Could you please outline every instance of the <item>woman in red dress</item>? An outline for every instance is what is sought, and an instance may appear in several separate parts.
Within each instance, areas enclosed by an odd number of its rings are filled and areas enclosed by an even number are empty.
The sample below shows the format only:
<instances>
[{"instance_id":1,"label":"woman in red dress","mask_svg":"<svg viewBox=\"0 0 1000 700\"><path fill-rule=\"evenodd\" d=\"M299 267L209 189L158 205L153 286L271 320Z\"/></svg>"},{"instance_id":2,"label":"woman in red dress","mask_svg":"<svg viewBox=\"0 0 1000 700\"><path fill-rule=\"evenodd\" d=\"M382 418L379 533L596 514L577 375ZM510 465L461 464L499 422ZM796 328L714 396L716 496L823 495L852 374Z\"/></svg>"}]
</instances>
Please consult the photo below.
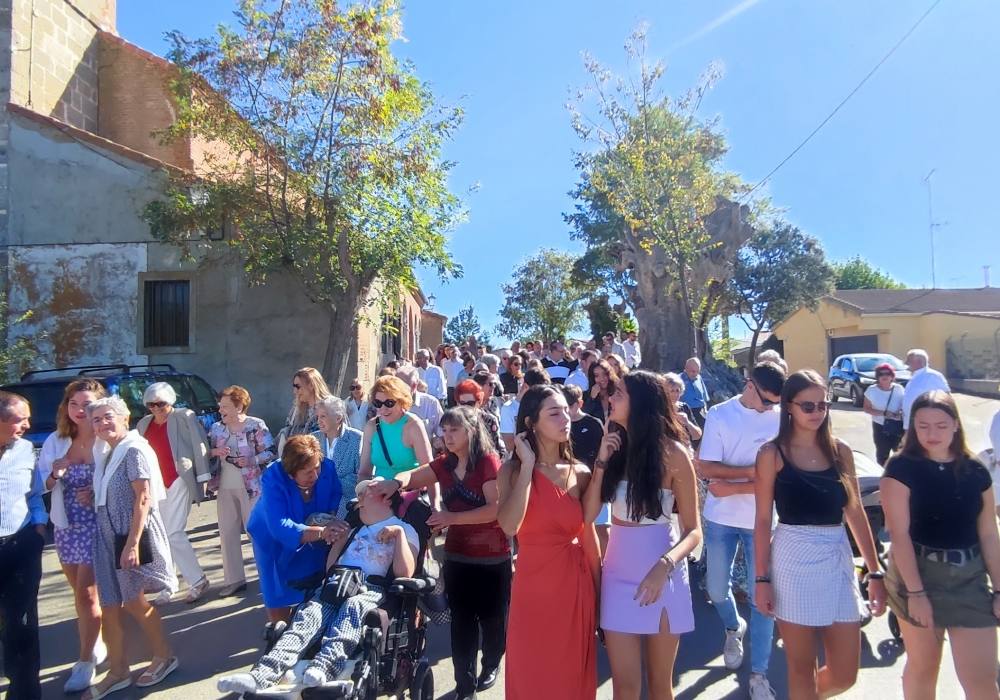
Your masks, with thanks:
<instances>
[{"instance_id":1,"label":"woman in red dress","mask_svg":"<svg viewBox=\"0 0 1000 700\"><path fill-rule=\"evenodd\" d=\"M563 392L549 385L531 387L522 398L518 414L514 458L502 467L498 481L500 494L498 522L507 535L517 536L519 549L509 611L505 681L507 700L588 700L596 697L596 611L600 572L599 547L594 527L584 523L581 501L590 479L589 469L573 459L569 445L571 422Z\"/></svg>"}]
</instances>

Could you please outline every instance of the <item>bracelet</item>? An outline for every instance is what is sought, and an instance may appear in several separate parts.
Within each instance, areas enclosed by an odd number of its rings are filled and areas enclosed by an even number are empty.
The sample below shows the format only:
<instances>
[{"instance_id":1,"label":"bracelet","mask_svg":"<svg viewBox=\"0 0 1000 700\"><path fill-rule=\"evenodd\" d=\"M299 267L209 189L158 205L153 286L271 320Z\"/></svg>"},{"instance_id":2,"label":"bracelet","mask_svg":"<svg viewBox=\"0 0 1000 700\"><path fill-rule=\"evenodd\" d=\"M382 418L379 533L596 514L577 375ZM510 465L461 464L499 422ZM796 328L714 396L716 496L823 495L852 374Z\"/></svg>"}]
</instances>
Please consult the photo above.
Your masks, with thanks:
<instances>
[{"instance_id":1,"label":"bracelet","mask_svg":"<svg viewBox=\"0 0 1000 700\"><path fill-rule=\"evenodd\" d=\"M759 576L755 577L755 583L771 583L771 579L770 576L769 576L763 575L765 576Z\"/></svg>"},{"instance_id":2,"label":"bracelet","mask_svg":"<svg viewBox=\"0 0 1000 700\"><path fill-rule=\"evenodd\" d=\"M913 597L926 596L927 593L925 589L915 591L911 591L907 590L905 595L908 597Z\"/></svg>"},{"instance_id":3,"label":"bracelet","mask_svg":"<svg viewBox=\"0 0 1000 700\"><path fill-rule=\"evenodd\" d=\"M594 470L601 469L605 469L607 466L607 461L598 459L594 463Z\"/></svg>"},{"instance_id":4,"label":"bracelet","mask_svg":"<svg viewBox=\"0 0 1000 700\"><path fill-rule=\"evenodd\" d=\"M885 576L884 572L880 571L873 571L866 574L864 578L864 583L867 583L873 580L884 580Z\"/></svg>"},{"instance_id":5,"label":"bracelet","mask_svg":"<svg viewBox=\"0 0 1000 700\"><path fill-rule=\"evenodd\" d=\"M676 563L668 554L664 554L659 558L663 563L667 565L669 570L672 572L676 567Z\"/></svg>"}]
</instances>

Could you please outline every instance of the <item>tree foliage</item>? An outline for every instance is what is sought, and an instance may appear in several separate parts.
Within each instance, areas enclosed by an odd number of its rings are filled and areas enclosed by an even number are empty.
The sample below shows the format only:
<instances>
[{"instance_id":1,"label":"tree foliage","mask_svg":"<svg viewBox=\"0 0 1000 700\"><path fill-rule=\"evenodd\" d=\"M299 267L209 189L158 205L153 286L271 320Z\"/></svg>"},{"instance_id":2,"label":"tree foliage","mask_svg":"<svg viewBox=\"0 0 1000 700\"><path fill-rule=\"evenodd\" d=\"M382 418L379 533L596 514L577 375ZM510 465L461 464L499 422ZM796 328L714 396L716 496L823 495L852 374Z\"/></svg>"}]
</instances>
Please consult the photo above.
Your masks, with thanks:
<instances>
[{"instance_id":1,"label":"tree foliage","mask_svg":"<svg viewBox=\"0 0 1000 700\"><path fill-rule=\"evenodd\" d=\"M584 58L591 85L579 92L571 107L574 130L592 150L576 154L575 163L581 177L574 194L580 204L565 218L574 228L574 237L584 240L596 260L588 268L596 270L610 293L620 288L633 306L644 333L655 329L661 337L643 339L644 347L675 346L668 354L686 357L695 347L725 290L725 279L704 274L704 262L712 257L723 258L731 251L709 231L709 221L722 202L732 200L747 192L747 186L721 165L727 145L716 120L702 120L696 114L703 98L721 74L715 66L710 67L693 90L676 99L662 93L663 64L647 62L645 32L640 27L625 44L630 65L638 64L635 77L617 77L591 57ZM667 330L643 320L643 313L677 304L684 327ZM643 290L642 273L658 278ZM726 269L726 260L712 261L716 268ZM647 298L651 293L668 298Z\"/></svg>"},{"instance_id":2,"label":"tree foliage","mask_svg":"<svg viewBox=\"0 0 1000 700\"><path fill-rule=\"evenodd\" d=\"M482 329L481 324L471 304L459 310L457 315L449 319L444 331L444 342L461 345L472 335L480 344L491 345L491 340L489 332Z\"/></svg>"},{"instance_id":3,"label":"tree foliage","mask_svg":"<svg viewBox=\"0 0 1000 700\"><path fill-rule=\"evenodd\" d=\"M737 312L752 333L750 357L755 357L757 341L760 334L801 307L816 308L819 299L831 290L834 273L819 242L790 224L778 221L759 229L738 254L729 287Z\"/></svg>"},{"instance_id":4,"label":"tree foliage","mask_svg":"<svg viewBox=\"0 0 1000 700\"><path fill-rule=\"evenodd\" d=\"M579 328L583 318L583 308L587 294L573 280L574 256L551 249L544 249L523 263L513 272L511 282L502 286L505 302L498 315L503 319L496 329L500 334L509 338L531 337L548 341L567 338L571 333Z\"/></svg>"},{"instance_id":5,"label":"tree foliage","mask_svg":"<svg viewBox=\"0 0 1000 700\"><path fill-rule=\"evenodd\" d=\"M29 310L12 319L8 314L8 306L6 295L0 290L0 381L9 382L16 381L24 371L28 369L31 361L37 357L36 342L40 337L11 336L11 326L16 327L26 322L33 316L33 312Z\"/></svg>"},{"instance_id":6,"label":"tree foliage","mask_svg":"<svg viewBox=\"0 0 1000 700\"><path fill-rule=\"evenodd\" d=\"M199 138L211 144L198 176L175 176L167 196L147 208L146 217L156 238L185 245L200 231L218 227L223 218L232 226L231 244L240 251L250 282L260 284L280 270L294 275L310 299L328 311L331 323L323 372L342 385L349 360L353 326L365 304L373 297L386 309L399 300L400 286L414 286L414 265L429 266L445 278L462 272L447 253L446 234L464 214L459 200L449 189L447 180L451 164L441 159L441 148L460 124L461 111L440 105L412 67L393 56L391 45L401 37L401 12L397 0L370 0L348 4L317 0L241 0L234 29L222 26L213 38L191 40L173 32L170 59L179 67L173 90L178 117L164 138Z\"/></svg>"},{"instance_id":7,"label":"tree foliage","mask_svg":"<svg viewBox=\"0 0 1000 700\"><path fill-rule=\"evenodd\" d=\"M842 262L832 263L835 274L835 288L840 290L859 289L905 289L905 285L899 282L886 273L873 266L859 255Z\"/></svg>"}]
</instances>

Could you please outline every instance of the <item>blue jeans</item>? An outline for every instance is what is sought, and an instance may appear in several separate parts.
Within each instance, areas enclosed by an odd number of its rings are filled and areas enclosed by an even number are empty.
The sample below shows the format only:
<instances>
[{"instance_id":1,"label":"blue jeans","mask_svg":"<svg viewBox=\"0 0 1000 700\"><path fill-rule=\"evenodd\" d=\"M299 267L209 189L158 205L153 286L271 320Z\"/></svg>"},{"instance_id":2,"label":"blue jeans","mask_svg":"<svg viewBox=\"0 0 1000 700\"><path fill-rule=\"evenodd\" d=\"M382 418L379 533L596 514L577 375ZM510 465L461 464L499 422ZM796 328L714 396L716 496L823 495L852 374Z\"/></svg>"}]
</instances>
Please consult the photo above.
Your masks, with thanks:
<instances>
[{"instance_id":1,"label":"blue jeans","mask_svg":"<svg viewBox=\"0 0 1000 700\"><path fill-rule=\"evenodd\" d=\"M772 649L774 623L773 619L761 614L753 604L755 586L752 582L754 574L754 562L753 531L715 523L707 520L703 522L704 540L707 551L706 589L713 604L719 614L726 629L734 630L739 628L739 617L731 586L732 572L738 545L741 540L747 562L751 604L751 615L749 624L751 672L766 674Z\"/></svg>"}]
</instances>

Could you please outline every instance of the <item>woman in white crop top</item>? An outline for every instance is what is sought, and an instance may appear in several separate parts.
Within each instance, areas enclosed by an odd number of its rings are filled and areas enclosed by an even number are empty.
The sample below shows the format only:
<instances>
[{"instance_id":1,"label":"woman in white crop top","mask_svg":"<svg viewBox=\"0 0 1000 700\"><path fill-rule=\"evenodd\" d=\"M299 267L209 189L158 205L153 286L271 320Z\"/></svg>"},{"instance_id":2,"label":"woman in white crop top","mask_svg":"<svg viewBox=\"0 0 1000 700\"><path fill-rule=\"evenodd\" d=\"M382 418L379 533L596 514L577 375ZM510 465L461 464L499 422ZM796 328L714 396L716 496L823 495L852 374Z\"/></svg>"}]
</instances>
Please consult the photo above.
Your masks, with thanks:
<instances>
[{"instance_id":1,"label":"woman in white crop top","mask_svg":"<svg viewBox=\"0 0 1000 700\"><path fill-rule=\"evenodd\" d=\"M691 459L681 440L683 433L663 379L655 373L639 370L627 373L610 398L609 423L584 500L584 518L592 523L604 503L611 503L612 527L602 569L600 626L604 630L616 700L639 700L643 678L642 651L646 647L648 691L650 699L672 698L673 669L680 634L695 628L686 559L701 541L696 480ZM679 516L679 537L671 521L675 497Z\"/></svg>"}]
</instances>

